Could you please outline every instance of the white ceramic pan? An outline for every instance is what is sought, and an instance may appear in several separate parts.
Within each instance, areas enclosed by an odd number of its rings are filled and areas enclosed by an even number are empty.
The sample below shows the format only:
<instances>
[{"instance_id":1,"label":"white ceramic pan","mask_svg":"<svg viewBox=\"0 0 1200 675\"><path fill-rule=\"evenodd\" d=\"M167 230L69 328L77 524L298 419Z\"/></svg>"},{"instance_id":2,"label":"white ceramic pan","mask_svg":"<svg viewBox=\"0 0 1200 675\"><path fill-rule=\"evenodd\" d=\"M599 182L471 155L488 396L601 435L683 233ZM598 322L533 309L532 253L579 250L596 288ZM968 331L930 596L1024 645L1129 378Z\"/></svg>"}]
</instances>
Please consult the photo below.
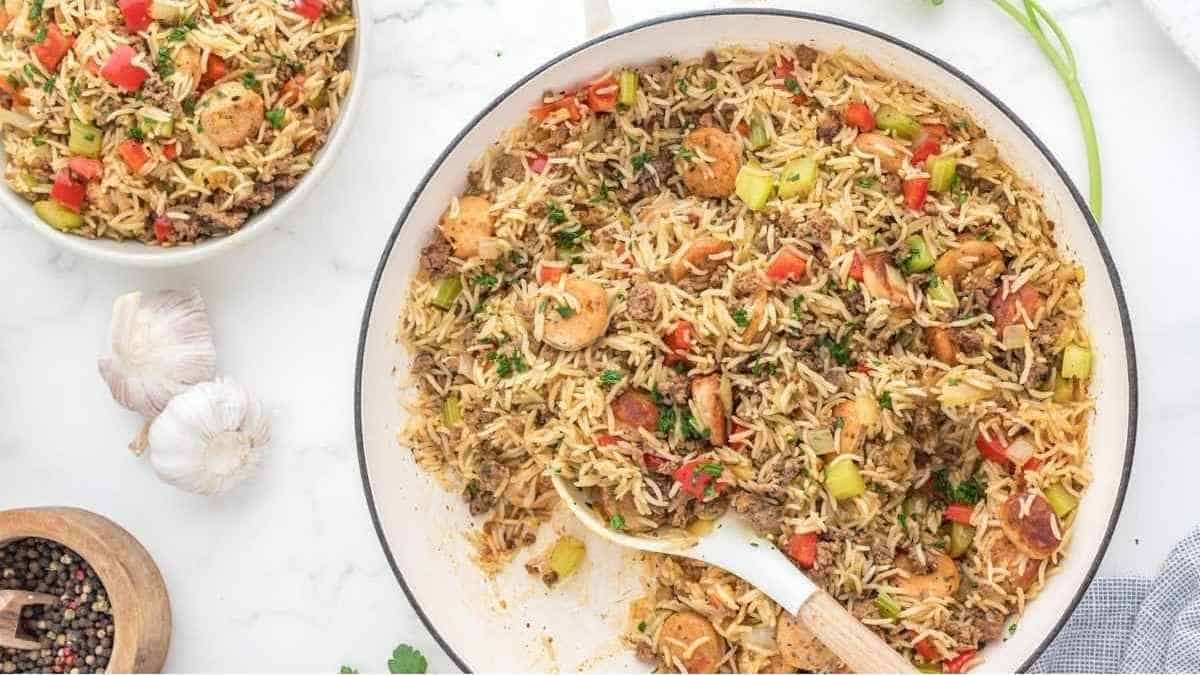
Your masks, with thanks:
<instances>
[{"instance_id":1,"label":"white ceramic pan","mask_svg":"<svg viewBox=\"0 0 1200 675\"><path fill-rule=\"evenodd\" d=\"M1081 196L1040 140L1001 102L960 71L913 46L876 31L831 18L781 11L737 9L664 17L597 38L539 68L495 100L458 135L420 183L385 248L365 310L358 362L356 397L357 431L364 488L382 545L409 600L436 639L463 670L505 671L646 670L615 638L623 627L629 601L638 594L638 570L625 555L581 533L589 545L587 563L567 582L550 592L521 568L525 553L498 580L485 581L470 560L470 547L462 534L472 523L460 496L447 493L414 465L410 452L395 441L405 418L397 402L396 372L403 372L408 360L395 342L394 326L408 281L417 268L419 252L449 200L464 188L468 163L505 130L519 122L544 91L564 88L616 64L643 64L664 56L696 57L721 40L802 42L823 50L844 49L867 56L889 70L965 107L996 141L1007 161L1044 191L1045 210L1058 225L1060 244L1086 268L1085 298L1088 324L1097 353L1093 386L1097 409L1090 436L1094 482L1084 497L1064 566L1027 610L1013 636L984 650L984 671L1013 671L1028 667L1068 617L1099 564L1120 511L1133 453L1136 418L1136 371L1128 314L1113 261ZM553 530L580 530L562 518L546 526L540 540L550 542Z\"/></svg>"}]
</instances>

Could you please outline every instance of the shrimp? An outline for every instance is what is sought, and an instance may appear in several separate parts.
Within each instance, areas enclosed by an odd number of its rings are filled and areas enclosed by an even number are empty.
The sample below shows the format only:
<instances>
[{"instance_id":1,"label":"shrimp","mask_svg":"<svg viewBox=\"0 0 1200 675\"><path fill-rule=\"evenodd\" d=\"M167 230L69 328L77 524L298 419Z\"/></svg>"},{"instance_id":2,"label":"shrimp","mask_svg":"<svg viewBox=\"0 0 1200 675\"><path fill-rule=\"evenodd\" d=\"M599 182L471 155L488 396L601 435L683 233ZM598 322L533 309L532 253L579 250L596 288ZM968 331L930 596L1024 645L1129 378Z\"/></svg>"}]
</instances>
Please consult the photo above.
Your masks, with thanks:
<instances>
[{"instance_id":1,"label":"shrimp","mask_svg":"<svg viewBox=\"0 0 1200 675\"><path fill-rule=\"evenodd\" d=\"M838 454L848 454L857 451L865 432L879 421L879 408L877 402L865 396L860 396L854 400L841 402L833 407L832 412L835 419L841 420L841 433Z\"/></svg>"},{"instance_id":2,"label":"shrimp","mask_svg":"<svg viewBox=\"0 0 1200 675\"><path fill-rule=\"evenodd\" d=\"M691 396L700 417L700 423L709 430L709 440L712 444L720 446L727 442L726 412L721 393L721 376L715 373L695 378L691 382Z\"/></svg>"},{"instance_id":3,"label":"shrimp","mask_svg":"<svg viewBox=\"0 0 1200 675\"><path fill-rule=\"evenodd\" d=\"M548 321L544 330L544 340L552 346L564 351L574 351L586 348L606 333L610 318L607 293L603 287L595 282L571 278L564 280L565 291L577 300L578 306L570 316L554 321Z\"/></svg>"},{"instance_id":4,"label":"shrimp","mask_svg":"<svg viewBox=\"0 0 1200 675\"><path fill-rule=\"evenodd\" d=\"M903 553L896 558L896 567L907 572L908 576L891 578L891 583L906 594L917 597L928 595L944 597L952 597L959 587L960 575L955 561L942 552L934 550L926 550L926 558L932 568L919 574L915 572L920 568L916 560Z\"/></svg>"},{"instance_id":5,"label":"shrimp","mask_svg":"<svg viewBox=\"0 0 1200 675\"><path fill-rule=\"evenodd\" d=\"M992 243L980 240L964 240L958 246L947 251L940 256L934 266L935 273L940 277L957 281L968 272L982 265L1003 259L1003 255L1000 249Z\"/></svg>"},{"instance_id":6,"label":"shrimp","mask_svg":"<svg viewBox=\"0 0 1200 675\"><path fill-rule=\"evenodd\" d=\"M863 153L878 159L883 170L890 173L897 173L903 164L905 158L909 153L908 148L903 144L885 135L874 133L863 133L858 135L853 144L855 149Z\"/></svg>"},{"instance_id":7,"label":"shrimp","mask_svg":"<svg viewBox=\"0 0 1200 675\"><path fill-rule=\"evenodd\" d=\"M915 306L908 292L907 283L897 269L887 262L887 254L877 253L865 258L863 266L863 281L868 290L876 297L887 300L898 307L905 309L911 309Z\"/></svg>"},{"instance_id":8,"label":"shrimp","mask_svg":"<svg viewBox=\"0 0 1200 675\"><path fill-rule=\"evenodd\" d=\"M452 217L449 210L443 215L439 225L442 232L450 242L456 257L466 259L479 255L481 241L494 235L494 225L490 210L490 202L480 196L465 196L460 198L457 216Z\"/></svg>"},{"instance_id":9,"label":"shrimp","mask_svg":"<svg viewBox=\"0 0 1200 675\"><path fill-rule=\"evenodd\" d=\"M670 263L668 272L673 281L678 282L687 277L692 271L693 267L707 273L725 262L726 257L715 259L713 257L732 251L733 247L731 242L709 237L701 237L689 243L680 257Z\"/></svg>"},{"instance_id":10,"label":"shrimp","mask_svg":"<svg viewBox=\"0 0 1200 675\"><path fill-rule=\"evenodd\" d=\"M721 198L730 196L735 190L736 177L741 167L741 143L730 134L713 127L702 127L689 133L683 143L685 148L697 150L702 154L713 159L712 163L699 159L685 162L682 174L684 184L692 193L702 197Z\"/></svg>"},{"instance_id":11,"label":"shrimp","mask_svg":"<svg viewBox=\"0 0 1200 675\"><path fill-rule=\"evenodd\" d=\"M924 331L926 341L936 358L949 365L957 365L958 348L953 329L935 326L927 326Z\"/></svg>"}]
</instances>

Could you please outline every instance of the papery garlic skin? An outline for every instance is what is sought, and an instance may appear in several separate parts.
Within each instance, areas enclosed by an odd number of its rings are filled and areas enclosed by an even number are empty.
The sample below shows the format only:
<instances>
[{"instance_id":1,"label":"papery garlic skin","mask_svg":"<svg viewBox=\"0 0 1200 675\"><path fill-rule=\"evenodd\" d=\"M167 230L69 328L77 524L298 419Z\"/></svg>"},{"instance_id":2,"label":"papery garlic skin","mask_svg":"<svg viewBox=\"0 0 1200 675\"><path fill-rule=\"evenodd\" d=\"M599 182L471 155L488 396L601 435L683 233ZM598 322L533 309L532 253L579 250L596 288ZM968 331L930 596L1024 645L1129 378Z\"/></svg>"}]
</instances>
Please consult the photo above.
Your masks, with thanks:
<instances>
[{"instance_id":1,"label":"papery garlic skin","mask_svg":"<svg viewBox=\"0 0 1200 675\"><path fill-rule=\"evenodd\" d=\"M216 357L206 305L197 290L186 291L167 290L149 294L134 292L118 297L114 303L110 329L110 355L98 360L99 371L117 402L151 420L161 412L172 398L194 384L211 380L215 374Z\"/></svg>"},{"instance_id":2,"label":"papery garlic skin","mask_svg":"<svg viewBox=\"0 0 1200 675\"><path fill-rule=\"evenodd\" d=\"M187 491L205 495L224 493L250 475L261 462L263 449L270 440L269 423L260 405L241 385L227 378L219 378L212 382L200 383L175 397L149 427L149 460L158 476L166 482Z\"/></svg>"}]
</instances>

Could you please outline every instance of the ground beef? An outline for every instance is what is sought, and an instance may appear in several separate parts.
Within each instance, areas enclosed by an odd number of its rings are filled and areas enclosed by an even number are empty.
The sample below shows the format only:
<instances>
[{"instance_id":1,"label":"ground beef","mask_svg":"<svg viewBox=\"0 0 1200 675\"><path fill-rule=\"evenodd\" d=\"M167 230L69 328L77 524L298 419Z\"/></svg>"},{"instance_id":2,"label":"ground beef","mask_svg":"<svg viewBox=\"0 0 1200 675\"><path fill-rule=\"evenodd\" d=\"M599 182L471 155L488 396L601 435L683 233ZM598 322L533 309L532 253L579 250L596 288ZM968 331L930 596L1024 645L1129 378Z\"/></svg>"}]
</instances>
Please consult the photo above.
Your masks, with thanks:
<instances>
[{"instance_id":1,"label":"ground beef","mask_svg":"<svg viewBox=\"0 0 1200 675\"><path fill-rule=\"evenodd\" d=\"M780 460L774 463L770 471L764 478L764 482L783 489L792 484L804 471L804 463L802 459L798 457L788 457Z\"/></svg>"},{"instance_id":2,"label":"ground beef","mask_svg":"<svg viewBox=\"0 0 1200 675\"><path fill-rule=\"evenodd\" d=\"M276 199L276 191L272 184L258 184L250 196L238 204L248 209L252 212L256 212L270 205Z\"/></svg>"},{"instance_id":3,"label":"ground beef","mask_svg":"<svg viewBox=\"0 0 1200 675\"><path fill-rule=\"evenodd\" d=\"M834 536L834 538L817 542L815 561L812 568L809 572L812 577L822 583L827 582L829 574L842 555L843 545L840 537Z\"/></svg>"},{"instance_id":4,"label":"ground beef","mask_svg":"<svg viewBox=\"0 0 1200 675\"><path fill-rule=\"evenodd\" d=\"M703 60L703 64L705 68L715 70L719 68L719 63L718 58L715 52L710 50L705 53Z\"/></svg>"},{"instance_id":5,"label":"ground beef","mask_svg":"<svg viewBox=\"0 0 1200 675\"><path fill-rule=\"evenodd\" d=\"M876 565L885 566L890 565L894 562L896 551L888 542L888 533L891 524L883 525L880 518L876 518L872 521L871 528L866 534L866 539L869 543L869 554L871 559Z\"/></svg>"},{"instance_id":6,"label":"ground beef","mask_svg":"<svg viewBox=\"0 0 1200 675\"><path fill-rule=\"evenodd\" d=\"M422 249L420 257L420 269L432 278L440 277L453 270L453 264L450 259L452 250L450 244L439 232L433 240Z\"/></svg>"},{"instance_id":7,"label":"ground beef","mask_svg":"<svg viewBox=\"0 0 1200 675\"><path fill-rule=\"evenodd\" d=\"M600 227L604 224L606 219L605 214L602 210L594 208L582 208L574 211L574 215L577 221L585 227L590 228Z\"/></svg>"},{"instance_id":8,"label":"ground beef","mask_svg":"<svg viewBox=\"0 0 1200 675\"><path fill-rule=\"evenodd\" d=\"M1015 227L1020 222L1020 209L1014 204L1010 204L1003 210L1002 214L1004 219L1009 226Z\"/></svg>"},{"instance_id":9,"label":"ground beef","mask_svg":"<svg viewBox=\"0 0 1200 675\"><path fill-rule=\"evenodd\" d=\"M209 202L202 202L196 207L196 218L197 224L205 234L218 233L222 234L238 230L248 217L248 212L242 210L222 211Z\"/></svg>"},{"instance_id":10,"label":"ground beef","mask_svg":"<svg viewBox=\"0 0 1200 675\"><path fill-rule=\"evenodd\" d=\"M899 176L889 173L882 178L882 188L886 194L895 195L899 195L902 191L902 182Z\"/></svg>"},{"instance_id":11,"label":"ground beef","mask_svg":"<svg viewBox=\"0 0 1200 675\"><path fill-rule=\"evenodd\" d=\"M529 215L535 218L542 218L547 213L547 205L543 202L537 202L528 206L526 210Z\"/></svg>"},{"instance_id":12,"label":"ground beef","mask_svg":"<svg viewBox=\"0 0 1200 675\"><path fill-rule=\"evenodd\" d=\"M983 350L983 339L976 330L966 329L959 329L954 336L956 343L960 350L968 354L973 355Z\"/></svg>"},{"instance_id":13,"label":"ground beef","mask_svg":"<svg viewBox=\"0 0 1200 675\"><path fill-rule=\"evenodd\" d=\"M1003 633L1006 618L995 612L988 612L976 607L967 609L943 626L943 631L961 645L981 646L982 644L1000 639Z\"/></svg>"},{"instance_id":14,"label":"ground beef","mask_svg":"<svg viewBox=\"0 0 1200 675\"><path fill-rule=\"evenodd\" d=\"M657 292L651 283L638 283L633 286L628 295L626 303L628 316L635 321L652 321L656 315L657 305Z\"/></svg>"},{"instance_id":15,"label":"ground beef","mask_svg":"<svg viewBox=\"0 0 1200 675\"><path fill-rule=\"evenodd\" d=\"M544 154L548 154L558 151L567 142L570 137L570 131L563 123L549 128L543 126L536 129L534 133L534 148L538 151Z\"/></svg>"},{"instance_id":16,"label":"ground beef","mask_svg":"<svg viewBox=\"0 0 1200 675\"><path fill-rule=\"evenodd\" d=\"M796 56L796 66L804 70L810 70L817 59L820 53L816 50L806 45L798 45L795 50Z\"/></svg>"},{"instance_id":17,"label":"ground beef","mask_svg":"<svg viewBox=\"0 0 1200 675\"><path fill-rule=\"evenodd\" d=\"M478 516L490 511L494 506L496 502L496 494L482 489L477 480L473 480L467 483L463 493L463 498L468 504L471 515Z\"/></svg>"},{"instance_id":18,"label":"ground beef","mask_svg":"<svg viewBox=\"0 0 1200 675\"><path fill-rule=\"evenodd\" d=\"M826 112L821 117L818 122L816 133L817 138L825 142L831 142L842 129L842 122L838 116L832 112Z\"/></svg>"},{"instance_id":19,"label":"ground beef","mask_svg":"<svg viewBox=\"0 0 1200 675\"><path fill-rule=\"evenodd\" d=\"M502 464L494 460L484 460L480 465L478 469L478 480L481 489L497 494L502 491L507 484L509 479L510 473L509 469Z\"/></svg>"},{"instance_id":20,"label":"ground beef","mask_svg":"<svg viewBox=\"0 0 1200 675\"><path fill-rule=\"evenodd\" d=\"M779 531L784 515L782 506L774 501L756 494L745 492L740 492L732 498L731 505L734 510L745 516L757 532L763 535L767 535Z\"/></svg>"},{"instance_id":21,"label":"ground beef","mask_svg":"<svg viewBox=\"0 0 1200 675\"><path fill-rule=\"evenodd\" d=\"M654 664L658 661L653 647L649 643L643 642L639 642L636 647L635 652L636 657L641 661L648 664Z\"/></svg>"},{"instance_id":22,"label":"ground beef","mask_svg":"<svg viewBox=\"0 0 1200 675\"><path fill-rule=\"evenodd\" d=\"M750 296L756 293L762 288L762 282L757 272L749 270L739 273L735 279L733 288L735 295L741 297Z\"/></svg>"},{"instance_id":23,"label":"ground beef","mask_svg":"<svg viewBox=\"0 0 1200 675\"><path fill-rule=\"evenodd\" d=\"M420 376L433 370L437 365L435 357L430 352L419 352L412 362L411 369L414 376Z\"/></svg>"},{"instance_id":24,"label":"ground beef","mask_svg":"<svg viewBox=\"0 0 1200 675\"><path fill-rule=\"evenodd\" d=\"M827 238L832 228L836 227L837 223L831 216L823 211L818 211L809 217L805 223L806 228L811 232L823 239Z\"/></svg>"},{"instance_id":25,"label":"ground beef","mask_svg":"<svg viewBox=\"0 0 1200 675\"><path fill-rule=\"evenodd\" d=\"M689 383L687 377L671 369L664 369L660 380L657 384L659 394L670 403L675 404L682 404L687 401L689 394Z\"/></svg>"},{"instance_id":26,"label":"ground beef","mask_svg":"<svg viewBox=\"0 0 1200 675\"><path fill-rule=\"evenodd\" d=\"M1047 382L1051 369L1051 367L1046 359L1035 356L1030 368L1030 372L1025 385L1039 388Z\"/></svg>"},{"instance_id":27,"label":"ground beef","mask_svg":"<svg viewBox=\"0 0 1200 675\"><path fill-rule=\"evenodd\" d=\"M504 153L493 159L492 166L492 184L498 186L504 185L505 179L510 179L514 182L521 182L525 177L526 173L524 165L520 157L508 153Z\"/></svg>"}]
</instances>

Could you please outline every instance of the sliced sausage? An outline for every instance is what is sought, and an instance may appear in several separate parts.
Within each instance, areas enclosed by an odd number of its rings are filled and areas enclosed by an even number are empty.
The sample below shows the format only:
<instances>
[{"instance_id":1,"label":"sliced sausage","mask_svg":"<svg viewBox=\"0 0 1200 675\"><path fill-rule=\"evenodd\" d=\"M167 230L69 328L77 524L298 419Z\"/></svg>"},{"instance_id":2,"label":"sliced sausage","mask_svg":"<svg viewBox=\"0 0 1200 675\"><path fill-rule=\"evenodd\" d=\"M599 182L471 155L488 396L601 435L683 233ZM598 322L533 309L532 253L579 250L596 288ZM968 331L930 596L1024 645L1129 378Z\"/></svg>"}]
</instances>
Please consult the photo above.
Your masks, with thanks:
<instances>
[{"instance_id":1,"label":"sliced sausage","mask_svg":"<svg viewBox=\"0 0 1200 675\"><path fill-rule=\"evenodd\" d=\"M236 81L229 81L216 86L204 94L198 106L200 119L204 135L209 138L219 147L228 149L242 146L258 130L264 119L265 107L261 96Z\"/></svg>"},{"instance_id":2,"label":"sliced sausage","mask_svg":"<svg viewBox=\"0 0 1200 675\"><path fill-rule=\"evenodd\" d=\"M682 175L684 184L690 192L701 197L718 198L728 197L734 192L737 173L741 167L741 143L731 135L714 127L703 127L694 130L688 134L683 143L684 147L698 154L712 158L711 162L702 160L699 156L683 163Z\"/></svg>"},{"instance_id":3,"label":"sliced sausage","mask_svg":"<svg viewBox=\"0 0 1200 675\"><path fill-rule=\"evenodd\" d=\"M1056 551L1061 543L1057 517L1045 498L1035 493L1027 492L1018 492L1009 497L1001 506L999 516L1001 528L1011 543L1028 556L1036 560L1047 558Z\"/></svg>"},{"instance_id":4,"label":"sliced sausage","mask_svg":"<svg viewBox=\"0 0 1200 675\"><path fill-rule=\"evenodd\" d=\"M700 418L699 422L710 431L709 439L712 444L720 446L727 442L726 413L721 394L721 376L715 373L695 378L691 382L691 395Z\"/></svg>"},{"instance_id":5,"label":"sliced sausage","mask_svg":"<svg viewBox=\"0 0 1200 675\"><path fill-rule=\"evenodd\" d=\"M660 646L666 649L679 658L689 673L713 673L724 658L725 644L709 621L699 614L691 611L673 613L664 623L659 634Z\"/></svg>"},{"instance_id":6,"label":"sliced sausage","mask_svg":"<svg viewBox=\"0 0 1200 675\"><path fill-rule=\"evenodd\" d=\"M476 257L479 253L482 240L494 234L493 218L490 213L491 203L482 197L472 195L459 198L457 216L452 216L449 208L442 217L439 226L442 232L451 243L455 256L464 259Z\"/></svg>"}]
</instances>

